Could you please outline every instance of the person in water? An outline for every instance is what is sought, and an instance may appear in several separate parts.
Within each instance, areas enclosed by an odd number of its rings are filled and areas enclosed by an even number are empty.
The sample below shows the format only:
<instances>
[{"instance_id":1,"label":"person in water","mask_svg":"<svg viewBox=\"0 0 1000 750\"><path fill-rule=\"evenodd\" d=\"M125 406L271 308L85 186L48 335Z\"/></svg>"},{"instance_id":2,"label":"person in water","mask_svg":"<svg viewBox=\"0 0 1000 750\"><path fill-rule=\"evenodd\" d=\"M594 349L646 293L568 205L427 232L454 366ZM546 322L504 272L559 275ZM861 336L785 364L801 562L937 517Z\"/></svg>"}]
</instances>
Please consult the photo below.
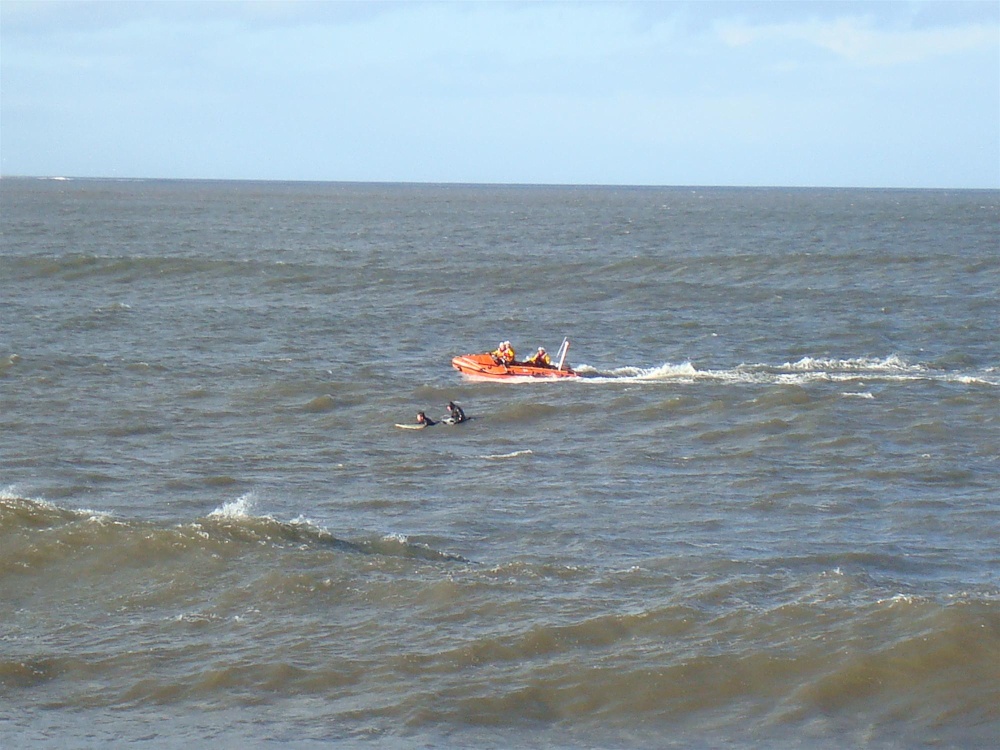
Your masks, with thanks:
<instances>
[{"instance_id":1,"label":"person in water","mask_svg":"<svg viewBox=\"0 0 1000 750\"><path fill-rule=\"evenodd\" d=\"M457 424L466 421L467 418L462 408L450 400L447 407L449 413L446 418L451 420L453 424Z\"/></svg>"},{"instance_id":2,"label":"person in water","mask_svg":"<svg viewBox=\"0 0 1000 750\"><path fill-rule=\"evenodd\" d=\"M539 367L552 367L551 360L544 347L539 347L536 353L526 361L527 364Z\"/></svg>"},{"instance_id":3,"label":"person in water","mask_svg":"<svg viewBox=\"0 0 1000 750\"><path fill-rule=\"evenodd\" d=\"M416 422L421 425L426 427L429 426L433 426L437 424L437 422L426 416L425 412L421 411L416 414Z\"/></svg>"},{"instance_id":4,"label":"person in water","mask_svg":"<svg viewBox=\"0 0 1000 750\"><path fill-rule=\"evenodd\" d=\"M515 360L515 352L510 341L502 341L496 350L494 350L491 354L495 361L500 364L512 364Z\"/></svg>"}]
</instances>

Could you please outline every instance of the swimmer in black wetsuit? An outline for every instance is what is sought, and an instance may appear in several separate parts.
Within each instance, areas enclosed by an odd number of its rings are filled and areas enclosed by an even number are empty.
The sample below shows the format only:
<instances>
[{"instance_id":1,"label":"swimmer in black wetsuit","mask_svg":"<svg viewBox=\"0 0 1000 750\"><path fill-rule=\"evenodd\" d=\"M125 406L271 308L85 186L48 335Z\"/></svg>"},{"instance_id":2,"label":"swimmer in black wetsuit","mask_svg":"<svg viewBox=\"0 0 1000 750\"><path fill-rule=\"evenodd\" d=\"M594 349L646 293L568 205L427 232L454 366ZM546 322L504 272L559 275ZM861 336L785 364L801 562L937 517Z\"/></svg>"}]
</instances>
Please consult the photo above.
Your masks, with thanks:
<instances>
[{"instance_id":1,"label":"swimmer in black wetsuit","mask_svg":"<svg viewBox=\"0 0 1000 750\"><path fill-rule=\"evenodd\" d=\"M421 411L416 414L416 422L421 425L425 426L433 426L438 423L426 416L424 412Z\"/></svg>"},{"instance_id":2,"label":"swimmer in black wetsuit","mask_svg":"<svg viewBox=\"0 0 1000 750\"><path fill-rule=\"evenodd\" d=\"M453 402L449 401L447 408L449 413L446 418L451 420L452 424L457 424L466 421L467 418L462 408L457 405Z\"/></svg>"}]
</instances>

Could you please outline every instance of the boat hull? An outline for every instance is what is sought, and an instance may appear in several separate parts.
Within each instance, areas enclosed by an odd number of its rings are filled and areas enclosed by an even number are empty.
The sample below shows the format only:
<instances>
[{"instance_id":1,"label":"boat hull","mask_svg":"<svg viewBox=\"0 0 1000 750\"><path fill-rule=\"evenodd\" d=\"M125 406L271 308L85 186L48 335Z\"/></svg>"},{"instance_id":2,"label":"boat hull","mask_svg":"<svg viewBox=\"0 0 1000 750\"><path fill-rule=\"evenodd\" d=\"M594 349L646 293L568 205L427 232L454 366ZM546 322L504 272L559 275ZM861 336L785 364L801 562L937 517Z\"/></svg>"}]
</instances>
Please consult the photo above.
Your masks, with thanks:
<instances>
[{"instance_id":1,"label":"boat hull","mask_svg":"<svg viewBox=\"0 0 1000 750\"><path fill-rule=\"evenodd\" d=\"M502 380L550 380L579 377L576 372L565 366L561 369L535 366L523 363L515 363L507 365L497 363L489 353L458 355L452 359L452 366L465 376L477 379Z\"/></svg>"}]
</instances>

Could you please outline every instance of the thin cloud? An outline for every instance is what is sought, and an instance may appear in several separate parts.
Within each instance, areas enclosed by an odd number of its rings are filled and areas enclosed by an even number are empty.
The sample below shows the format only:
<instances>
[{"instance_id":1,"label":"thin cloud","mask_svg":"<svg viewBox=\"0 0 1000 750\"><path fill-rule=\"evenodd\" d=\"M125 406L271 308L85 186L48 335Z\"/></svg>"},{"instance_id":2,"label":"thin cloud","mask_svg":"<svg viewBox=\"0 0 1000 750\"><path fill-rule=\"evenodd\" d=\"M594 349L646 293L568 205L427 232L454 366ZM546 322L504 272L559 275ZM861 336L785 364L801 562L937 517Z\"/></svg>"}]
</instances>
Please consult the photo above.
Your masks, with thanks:
<instances>
[{"instance_id":1,"label":"thin cloud","mask_svg":"<svg viewBox=\"0 0 1000 750\"><path fill-rule=\"evenodd\" d=\"M722 22L717 27L716 32L720 40L729 47L740 47L794 43L803 43L826 51L853 64L863 66L889 66L919 63L933 58L971 52L996 50L1000 46L996 26L979 23L957 26L917 29L878 29L870 18L837 18L839 19L757 25L735 21Z\"/></svg>"}]
</instances>

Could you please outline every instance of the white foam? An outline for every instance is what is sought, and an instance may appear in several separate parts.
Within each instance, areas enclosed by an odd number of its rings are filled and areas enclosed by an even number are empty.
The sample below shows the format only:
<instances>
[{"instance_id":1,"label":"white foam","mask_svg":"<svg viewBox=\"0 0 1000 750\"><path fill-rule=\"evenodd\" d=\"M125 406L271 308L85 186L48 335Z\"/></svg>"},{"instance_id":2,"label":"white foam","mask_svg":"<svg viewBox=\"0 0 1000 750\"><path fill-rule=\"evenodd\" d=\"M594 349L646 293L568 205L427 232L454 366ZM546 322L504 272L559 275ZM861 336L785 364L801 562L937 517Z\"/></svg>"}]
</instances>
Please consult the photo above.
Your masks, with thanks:
<instances>
[{"instance_id":1,"label":"white foam","mask_svg":"<svg viewBox=\"0 0 1000 750\"><path fill-rule=\"evenodd\" d=\"M705 373L698 371L689 361L678 365L674 365L667 363L645 371L640 371L635 374L635 378L639 380L657 380L682 378L682 379L702 377Z\"/></svg>"},{"instance_id":2,"label":"white foam","mask_svg":"<svg viewBox=\"0 0 1000 750\"><path fill-rule=\"evenodd\" d=\"M478 456L478 458L486 460L500 460L518 457L524 455L532 455L533 451L529 449L520 450L504 454L490 454Z\"/></svg>"},{"instance_id":3,"label":"white foam","mask_svg":"<svg viewBox=\"0 0 1000 750\"><path fill-rule=\"evenodd\" d=\"M602 372L589 367L579 367L578 371L588 376L580 380L585 383L642 382L674 382L687 384L703 381L739 384L764 384L801 385L820 382L846 383L865 380L908 382L922 380L933 380L971 385L998 385L1000 382L989 377L990 369L976 373L949 373L936 371L922 364L911 364L896 354L884 357L832 358L804 357L796 361L775 365L763 363L742 363L731 369L699 369L689 361L679 364L666 363L653 367L624 366ZM864 398L872 398L871 394L844 394Z\"/></svg>"},{"instance_id":4,"label":"white foam","mask_svg":"<svg viewBox=\"0 0 1000 750\"><path fill-rule=\"evenodd\" d=\"M888 598L878 600L878 604L886 604L890 606L899 605L911 605L919 601L918 597L913 596L900 593L898 593L893 596Z\"/></svg>"},{"instance_id":5,"label":"white foam","mask_svg":"<svg viewBox=\"0 0 1000 750\"><path fill-rule=\"evenodd\" d=\"M991 379L967 375L955 375L950 378L950 381L965 385L982 385L995 386L1000 385L1000 379Z\"/></svg>"},{"instance_id":6,"label":"white foam","mask_svg":"<svg viewBox=\"0 0 1000 750\"><path fill-rule=\"evenodd\" d=\"M25 499L21 493L20 485L14 484L0 490L0 500L11 501Z\"/></svg>"},{"instance_id":7,"label":"white foam","mask_svg":"<svg viewBox=\"0 0 1000 750\"><path fill-rule=\"evenodd\" d=\"M110 524L120 526L128 526L127 522L116 520L112 514L102 511L98 511L91 509L82 508L72 511L76 514L86 517L87 522L103 526Z\"/></svg>"},{"instance_id":8,"label":"white foam","mask_svg":"<svg viewBox=\"0 0 1000 750\"><path fill-rule=\"evenodd\" d=\"M131 305L123 302L112 302L94 309L94 312L99 314L119 312L127 312L132 310Z\"/></svg>"},{"instance_id":9,"label":"white foam","mask_svg":"<svg viewBox=\"0 0 1000 750\"><path fill-rule=\"evenodd\" d=\"M602 372L596 377L588 377L585 382L603 382L627 380L644 381L652 381L675 380L692 381L698 378L712 377L712 373L708 371L699 371L689 361L678 365L667 363L658 366L645 368L632 366L619 367L609 371ZM578 372L587 373L585 369L578 369Z\"/></svg>"},{"instance_id":10,"label":"white foam","mask_svg":"<svg viewBox=\"0 0 1000 750\"><path fill-rule=\"evenodd\" d=\"M234 519L255 517L253 516L257 515L252 512L256 504L257 499L255 493L249 492L232 501L224 503L221 507L214 510L210 513L208 517L213 518L219 518Z\"/></svg>"},{"instance_id":11,"label":"white foam","mask_svg":"<svg viewBox=\"0 0 1000 750\"><path fill-rule=\"evenodd\" d=\"M891 355L884 358L872 358L866 357L846 359L804 357L794 363L786 363L780 368L798 371L925 371L924 367L918 365L914 366L907 363L897 355Z\"/></svg>"},{"instance_id":12,"label":"white foam","mask_svg":"<svg viewBox=\"0 0 1000 750\"><path fill-rule=\"evenodd\" d=\"M29 503L40 508L53 512L69 513L85 519L90 522L96 522L101 523L113 520L113 515L108 512L85 508L80 508L68 510L61 507L50 501L43 499L26 495L19 485L14 484L0 490L0 501L15 503Z\"/></svg>"}]
</instances>

